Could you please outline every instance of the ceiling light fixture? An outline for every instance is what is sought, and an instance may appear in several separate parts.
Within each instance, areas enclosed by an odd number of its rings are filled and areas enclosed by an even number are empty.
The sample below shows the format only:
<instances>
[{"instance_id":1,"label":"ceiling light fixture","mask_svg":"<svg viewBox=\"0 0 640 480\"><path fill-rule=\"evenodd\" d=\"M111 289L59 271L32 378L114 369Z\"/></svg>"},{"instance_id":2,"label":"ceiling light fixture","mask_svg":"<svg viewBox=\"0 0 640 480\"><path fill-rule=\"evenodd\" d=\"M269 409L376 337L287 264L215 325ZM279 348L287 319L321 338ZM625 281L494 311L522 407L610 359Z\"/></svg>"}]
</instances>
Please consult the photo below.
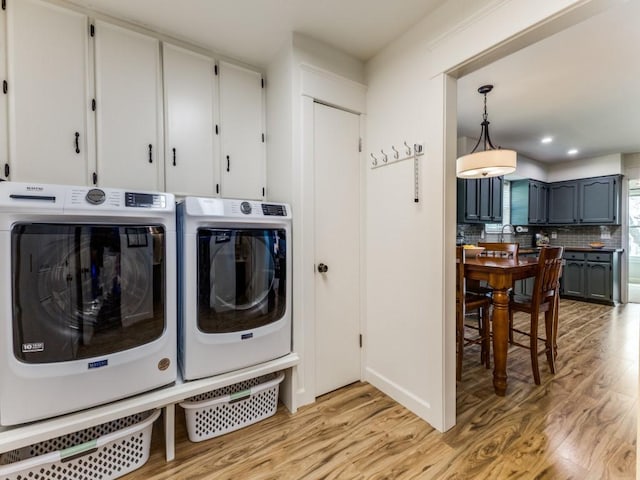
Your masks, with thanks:
<instances>
[{"instance_id":1,"label":"ceiling light fixture","mask_svg":"<svg viewBox=\"0 0 640 480\"><path fill-rule=\"evenodd\" d=\"M574 148L575 149L572 149L568 150L567 154L572 155L574 155L578 153L578 150Z\"/></svg>"},{"instance_id":2,"label":"ceiling light fixture","mask_svg":"<svg viewBox=\"0 0 640 480\"><path fill-rule=\"evenodd\" d=\"M553 138L549 136L548 136L541 139L541 143L545 144L550 143L552 142Z\"/></svg>"},{"instance_id":3,"label":"ceiling light fixture","mask_svg":"<svg viewBox=\"0 0 640 480\"><path fill-rule=\"evenodd\" d=\"M489 124L486 105L486 95L493 89L493 85L483 85L477 91L484 96L484 109L483 120L481 123L481 132L478 141L470 154L462 156L457 159L456 170L457 177L462 178L482 178L499 176L515 172L516 167L517 153L513 150L504 150L499 147L495 147L491 141L489 134ZM482 142L483 150L476 151Z\"/></svg>"}]
</instances>

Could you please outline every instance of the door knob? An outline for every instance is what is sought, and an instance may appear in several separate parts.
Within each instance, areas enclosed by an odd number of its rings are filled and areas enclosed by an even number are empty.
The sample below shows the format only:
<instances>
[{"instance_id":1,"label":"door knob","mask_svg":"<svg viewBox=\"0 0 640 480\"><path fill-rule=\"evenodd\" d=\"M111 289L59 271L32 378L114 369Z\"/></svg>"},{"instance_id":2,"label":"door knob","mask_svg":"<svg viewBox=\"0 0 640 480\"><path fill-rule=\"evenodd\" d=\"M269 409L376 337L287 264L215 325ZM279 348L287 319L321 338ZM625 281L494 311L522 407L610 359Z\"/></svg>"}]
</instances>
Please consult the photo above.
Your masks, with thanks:
<instances>
[{"instance_id":1,"label":"door knob","mask_svg":"<svg viewBox=\"0 0 640 480\"><path fill-rule=\"evenodd\" d=\"M322 263L319 263L317 267L317 271L320 273L325 273L328 271L328 267L326 264Z\"/></svg>"}]
</instances>

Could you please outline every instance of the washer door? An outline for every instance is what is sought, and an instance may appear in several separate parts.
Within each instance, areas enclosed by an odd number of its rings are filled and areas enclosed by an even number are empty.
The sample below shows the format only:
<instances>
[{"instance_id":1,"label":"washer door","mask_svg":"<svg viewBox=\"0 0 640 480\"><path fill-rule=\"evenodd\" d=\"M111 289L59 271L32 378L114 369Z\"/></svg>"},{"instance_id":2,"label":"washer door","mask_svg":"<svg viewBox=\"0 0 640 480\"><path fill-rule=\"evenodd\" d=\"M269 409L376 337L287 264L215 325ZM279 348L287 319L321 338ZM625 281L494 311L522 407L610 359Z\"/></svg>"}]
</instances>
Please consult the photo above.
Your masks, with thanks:
<instances>
[{"instance_id":1,"label":"washer door","mask_svg":"<svg viewBox=\"0 0 640 480\"><path fill-rule=\"evenodd\" d=\"M286 307L286 235L284 229L223 229L201 228L198 233L198 329L206 333L224 333L244 331L258 328L276 321L283 317Z\"/></svg>"},{"instance_id":2,"label":"washer door","mask_svg":"<svg viewBox=\"0 0 640 480\"><path fill-rule=\"evenodd\" d=\"M61 224L16 224L12 230L13 340L15 357L26 363L51 363L96 357L136 347L159 338L165 329L164 300L164 231L162 227L148 226L67 225Z\"/></svg>"}]
</instances>

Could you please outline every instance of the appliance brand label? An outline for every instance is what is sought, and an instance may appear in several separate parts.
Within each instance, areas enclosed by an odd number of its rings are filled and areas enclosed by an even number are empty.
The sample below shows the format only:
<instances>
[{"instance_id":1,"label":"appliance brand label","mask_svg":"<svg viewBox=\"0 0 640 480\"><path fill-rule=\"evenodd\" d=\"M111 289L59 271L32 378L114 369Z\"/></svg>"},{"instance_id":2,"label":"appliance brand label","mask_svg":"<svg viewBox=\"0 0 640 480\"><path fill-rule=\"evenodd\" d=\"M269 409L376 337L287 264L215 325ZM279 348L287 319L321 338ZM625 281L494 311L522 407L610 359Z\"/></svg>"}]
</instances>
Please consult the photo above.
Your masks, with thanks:
<instances>
[{"instance_id":1,"label":"appliance brand label","mask_svg":"<svg viewBox=\"0 0 640 480\"><path fill-rule=\"evenodd\" d=\"M101 360L93 362L89 362L88 365L88 369L93 369L103 367L108 365L108 360L106 359L102 360Z\"/></svg>"},{"instance_id":2,"label":"appliance brand label","mask_svg":"<svg viewBox=\"0 0 640 480\"><path fill-rule=\"evenodd\" d=\"M22 352L25 353L41 352L44 351L44 342L34 342L30 343L23 343L22 346Z\"/></svg>"},{"instance_id":3,"label":"appliance brand label","mask_svg":"<svg viewBox=\"0 0 640 480\"><path fill-rule=\"evenodd\" d=\"M26 190L29 191L37 191L39 192L44 190L44 188L40 186L36 186L28 185L27 187L26 185Z\"/></svg>"},{"instance_id":4,"label":"appliance brand label","mask_svg":"<svg viewBox=\"0 0 640 480\"><path fill-rule=\"evenodd\" d=\"M241 340L251 339L253 337L253 333L252 332L250 333L242 334L241 336Z\"/></svg>"}]
</instances>

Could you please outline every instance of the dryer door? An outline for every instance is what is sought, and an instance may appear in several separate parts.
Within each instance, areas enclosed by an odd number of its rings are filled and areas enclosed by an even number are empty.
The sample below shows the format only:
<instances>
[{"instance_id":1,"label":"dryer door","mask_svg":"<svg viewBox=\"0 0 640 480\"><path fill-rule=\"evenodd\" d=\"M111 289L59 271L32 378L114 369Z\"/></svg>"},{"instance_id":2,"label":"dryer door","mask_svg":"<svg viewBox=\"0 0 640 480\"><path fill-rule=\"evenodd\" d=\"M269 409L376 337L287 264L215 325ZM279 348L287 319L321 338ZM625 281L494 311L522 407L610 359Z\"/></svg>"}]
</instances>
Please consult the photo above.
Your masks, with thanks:
<instances>
[{"instance_id":1,"label":"dryer door","mask_svg":"<svg viewBox=\"0 0 640 480\"><path fill-rule=\"evenodd\" d=\"M255 329L269 324L278 320L284 316L286 308L286 234L284 229L232 229L200 228L198 234L198 329L206 333L228 333Z\"/></svg>"}]
</instances>

